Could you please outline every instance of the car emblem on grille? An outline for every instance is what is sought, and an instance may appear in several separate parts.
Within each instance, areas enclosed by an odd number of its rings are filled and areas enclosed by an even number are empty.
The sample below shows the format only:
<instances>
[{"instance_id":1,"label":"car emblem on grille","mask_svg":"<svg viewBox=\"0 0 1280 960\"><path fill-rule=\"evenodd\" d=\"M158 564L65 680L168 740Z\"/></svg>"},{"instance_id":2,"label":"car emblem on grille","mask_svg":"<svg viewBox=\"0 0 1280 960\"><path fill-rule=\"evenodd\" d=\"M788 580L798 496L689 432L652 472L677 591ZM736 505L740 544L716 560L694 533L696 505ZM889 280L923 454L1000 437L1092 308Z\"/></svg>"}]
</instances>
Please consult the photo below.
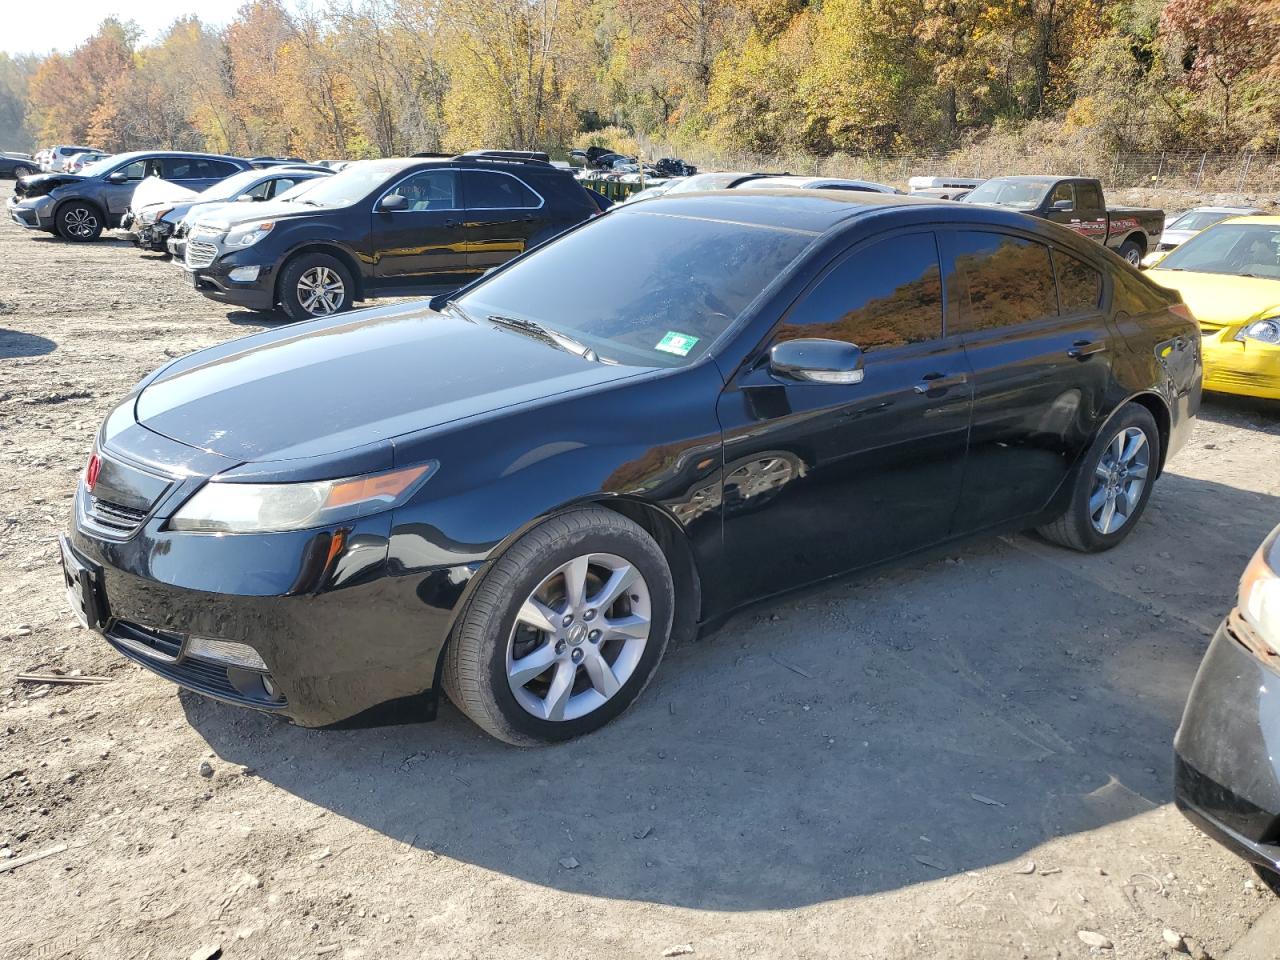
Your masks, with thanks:
<instances>
[{"instance_id":1,"label":"car emblem on grille","mask_svg":"<svg viewBox=\"0 0 1280 960\"><path fill-rule=\"evenodd\" d=\"M89 459L85 473L85 482L87 490L92 491L98 480L101 468L101 460L95 452Z\"/></svg>"}]
</instances>

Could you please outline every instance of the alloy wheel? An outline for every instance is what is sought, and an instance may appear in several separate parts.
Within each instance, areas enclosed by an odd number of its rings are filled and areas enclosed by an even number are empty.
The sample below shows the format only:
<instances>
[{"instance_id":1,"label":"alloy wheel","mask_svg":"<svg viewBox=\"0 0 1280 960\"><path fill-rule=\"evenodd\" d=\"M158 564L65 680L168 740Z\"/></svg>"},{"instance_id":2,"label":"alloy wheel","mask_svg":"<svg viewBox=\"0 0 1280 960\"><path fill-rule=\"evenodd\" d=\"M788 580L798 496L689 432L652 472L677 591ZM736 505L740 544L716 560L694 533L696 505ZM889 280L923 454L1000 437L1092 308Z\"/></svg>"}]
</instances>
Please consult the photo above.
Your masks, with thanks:
<instances>
[{"instance_id":1,"label":"alloy wheel","mask_svg":"<svg viewBox=\"0 0 1280 960\"><path fill-rule=\"evenodd\" d=\"M1136 249L1130 249L1125 253L1125 258L1129 263L1135 267L1139 267L1141 265L1142 257L1140 250Z\"/></svg>"},{"instance_id":2,"label":"alloy wheel","mask_svg":"<svg viewBox=\"0 0 1280 960\"><path fill-rule=\"evenodd\" d=\"M340 309L345 297L345 285L339 274L328 266L313 266L305 271L299 279L297 289L299 303L306 312L316 316L330 315Z\"/></svg>"},{"instance_id":3,"label":"alloy wheel","mask_svg":"<svg viewBox=\"0 0 1280 960\"><path fill-rule=\"evenodd\" d=\"M1120 530L1129 520L1140 503L1148 478L1151 448L1144 431L1137 427L1130 427L1117 434L1108 445L1095 469L1094 481L1089 500L1089 511L1094 530L1104 535L1112 534Z\"/></svg>"},{"instance_id":4,"label":"alloy wheel","mask_svg":"<svg viewBox=\"0 0 1280 960\"><path fill-rule=\"evenodd\" d=\"M88 237L93 235L97 228L98 222L92 211L84 207L73 207L64 216L64 222L68 232L77 237Z\"/></svg>"},{"instance_id":5,"label":"alloy wheel","mask_svg":"<svg viewBox=\"0 0 1280 960\"><path fill-rule=\"evenodd\" d=\"M636 566L614 554L592 553L576 557L547 574L519 608L506 648L506 670L509 688L522 708L533 716L548 721L570 721L586 715L608 702L632 677L649 641L651 626L651 600L648 585Z\"/></svg>"}]
</instances>

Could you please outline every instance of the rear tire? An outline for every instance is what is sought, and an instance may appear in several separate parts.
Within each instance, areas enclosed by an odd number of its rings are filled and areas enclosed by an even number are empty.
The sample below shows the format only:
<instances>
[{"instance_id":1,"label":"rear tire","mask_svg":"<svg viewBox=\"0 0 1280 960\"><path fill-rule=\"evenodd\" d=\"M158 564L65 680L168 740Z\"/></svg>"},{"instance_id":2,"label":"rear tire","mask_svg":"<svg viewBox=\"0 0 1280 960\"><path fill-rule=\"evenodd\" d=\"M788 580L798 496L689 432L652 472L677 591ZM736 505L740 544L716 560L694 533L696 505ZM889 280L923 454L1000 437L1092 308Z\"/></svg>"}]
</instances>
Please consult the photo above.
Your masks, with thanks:
<instances>
[{"instance_id":1,"label":"rear tire","mask_svg":"<svg viewBox=\"0 0 1280 960\"><path fill-rule=\"evenodd\" d=\"M1160 462L1160 436L1155 420L1147 409L1136 403L1127 403L1117 411L1095 438L1075 478L1067 511L1054 522L1038 528L1038 532L1048 540L1081 552L1099 552L1116 546L1127 537L1145 510Z\"/></svg>"},{"instance_id":2,"label":"rear tire","mask_svg":"<svg viewBox=\"0 0 1280 960\"><path fill-rule=\"evenodd\" d=\"M1140 267L1143 256L1143 249L1138 243L1132 240L1126 240L1118 250L1119 255L1136 268Z\"/></svg>"},{"instance_id":3,"label":"rear tire","mask_svg":"<svg viewBox=\"0 0 1280 960\"><path fill-rule=\"evenodd\" d=\"M443 683L450 700L482 729L509 744L534 745L563 741L592 732L621 714L645 689L664 653L671 633L675 602L674 585L665 556L651 536L631 520L602 507L586 507L549 518L518 539L484 574L444 652Z\"/></svg>"},{"instance_id":4,"label":"rear tire","mask_svg":"<svg viewBox=\"0 0 1280 960\"><path fill-rule=\"evenodd\" d=\"M104 226L104 216L94 204L78 201L71 201L60 207L56 214L56 225L58 233L63 239L72 242L94 242L101 236Z\"/></svg>"},{"instance_id":5,"label":"rear tire","mask_svg":"<svg viewBox=\"0 0 1280 960\"><path fill-rule=\"evenodd\" d=\"M348 268L337 258L324 253L308 253L295 257L287 263L280 275L278 294L281 306L290 320L301 321L331 315L350 310L354 301L354 281Z\"/></svg>"}]
</instances>

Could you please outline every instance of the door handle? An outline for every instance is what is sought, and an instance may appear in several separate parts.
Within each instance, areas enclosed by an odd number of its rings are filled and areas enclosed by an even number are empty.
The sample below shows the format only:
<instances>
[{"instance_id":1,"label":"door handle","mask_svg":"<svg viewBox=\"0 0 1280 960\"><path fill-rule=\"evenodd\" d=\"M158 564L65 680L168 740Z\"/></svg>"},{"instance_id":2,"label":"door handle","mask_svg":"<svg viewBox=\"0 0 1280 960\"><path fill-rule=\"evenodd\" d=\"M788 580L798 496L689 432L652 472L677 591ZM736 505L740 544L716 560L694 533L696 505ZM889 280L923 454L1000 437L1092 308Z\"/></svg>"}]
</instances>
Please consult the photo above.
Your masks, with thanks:
<instances>
[{"instance_id":1,"label":"door handle","mask_svg":"<svg viewBox=\"0 0 1280 960\"><path fill-rule=\"evenodd\" d=\"M917 394L925 395L938 391L944 391L954 386L958 386L967 382L967 377L964 373L950 375L940 372L933 372L923 376L921 382L916 384L913 389Z\"/></svg>"},{"instance_id":2,"label":"door handle","mask_svg":"<svg viewBox=\"0 0 1280 960\"><path fill-rule=\"evenodd\" d=\"M446 219L443 223L444 228L454 228L459 225L459 221L452 219Z\"/></svg>"},{"instance_id":3,"label":"door handle","mask_svg":"<svg viewBox=\"0 0 1280 960\"><path fill-rule=\"evenodd\" d=\"M1095 354L1105 351L1107 348L1106 342L1083 340L1077 340L1070 349L1067 350L1067 356L1073 359L1082 361Z\"/></svg>"}]
</instances>

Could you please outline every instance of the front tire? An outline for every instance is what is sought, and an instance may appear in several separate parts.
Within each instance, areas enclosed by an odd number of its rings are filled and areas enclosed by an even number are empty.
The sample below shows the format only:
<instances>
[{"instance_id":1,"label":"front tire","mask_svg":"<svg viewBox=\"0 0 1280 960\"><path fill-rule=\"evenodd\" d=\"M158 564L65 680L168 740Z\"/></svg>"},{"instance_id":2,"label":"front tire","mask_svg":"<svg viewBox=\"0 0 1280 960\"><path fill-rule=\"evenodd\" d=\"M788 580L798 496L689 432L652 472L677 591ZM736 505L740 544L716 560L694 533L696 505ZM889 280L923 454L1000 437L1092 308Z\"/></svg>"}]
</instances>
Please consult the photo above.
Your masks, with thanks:
<instances>
[{"instance_id":1,"label":"front tire","mask_svg":"<svg viewBox=\"0 0 1280 960\"><path fill-rule=\"evenodd\" d=\"M336 314L351 309L354 301L354 281L348 268L337 258L324 253L312 253L297 256L286 264L279 281L279 297L281 306L290 320L299 321Z\"/></svg>"},{"instance_id":2,"label":"front tire","mask_svg":"<svg viewBox=\"0 0 1280 960\"><path fill-rule=\"evenodd\" d=\"M1109 420L1092 444L1075 479L1068 508L1059 519L1037 529L1046 539L1081 552L1099 552L1116 546L1128 536L1145 509L1159 465L1161 453L1159 432L1151 412L1137 403L1127 403Z\"/></svg>"},{"instance_id":3,"label":"front tire","mask_svg":"<svg viewBox=\"0 0 1280 960\"><path fill-rule=\"evenodd\" d=\"M71 242L94 242L101 236L104 226L104 219L100 210L92 204L76 201L72 201L59 208L56 215L56 223L58 234L64 239Z\"/></svg>"},{"instance_id":4,"label":"front tire","mask_svg":"<svg viewBox=\"0 0 1280 960\"><path fill-rule=\"evenodd\" d=\"M1143 250L1140 244L1132 240L1126 240L1118 249L1119 255L1125 259L1131 265L1136 268L1141 266L1143 255Z\"/></svg>"},{"instance_id":5,"label":"front tire","mask_svg":"<svg viewBox=\"0 0 1280 960\"><path fill-rule=\"evenodd\" d=\"M552 517L520 537L484 575L445 650L443 683L450 700L487 733L514 745L533 745L564 741L599 729L626 709L642 693L662 657L670 637L675 603L674 584L664 554L650 535L631 520L602 507L586 507Z\"/></svg>"},{"instance_id":6,"label":"front tire","mask_svg":"<svg viewBox=\"0 0 1280 960\"><path fill-rule=\"evenodd\" d=\"M14 167L14 175L15 181L31 175L36 172L33 168L20 164Z\"/></svg>"}]
</instances>

